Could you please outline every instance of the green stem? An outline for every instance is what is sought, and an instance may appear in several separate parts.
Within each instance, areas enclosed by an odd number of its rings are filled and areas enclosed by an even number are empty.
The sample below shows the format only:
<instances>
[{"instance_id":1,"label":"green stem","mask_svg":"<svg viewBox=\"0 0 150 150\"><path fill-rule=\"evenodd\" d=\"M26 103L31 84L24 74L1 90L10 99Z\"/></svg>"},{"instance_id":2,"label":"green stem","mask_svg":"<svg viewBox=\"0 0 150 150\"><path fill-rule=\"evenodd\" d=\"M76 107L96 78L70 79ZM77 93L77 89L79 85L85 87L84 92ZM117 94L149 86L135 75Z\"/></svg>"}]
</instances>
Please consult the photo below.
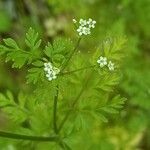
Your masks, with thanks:
<instances>
[{"instance_id":1,"label":"green stem","mask_svg":"<svg viewBox=\"0 0 150 150\"><path fill-rule=\"evenodd\" d=\"M57 89L56 94L54 98L54 102L53 115L53 123L54 131L57 135L57 105L58 99L58 95L59 89L57 84Z\"/></svg>"},{"instance_id":2,"label":"green stem","mask_svg":"<svg viewBox=\"0 0 150 150\"><path fill-rule=\"evenodd\" d=\"M79 45L82 38L80 36L77 42L75 47L71 53L69 57L66 61L62 69L61 68L61 72L63 72L67 66L72 57L76 51Z\"/></svg>"},{"instance_id":3,"label":"green stem","mask_svg":"<svg viewBox=\"0 0 150 150\"><path fill-rule=\"evenodd\" d=\"M50 142L56 142L58 140L58 136L45 137L35 136L30 136L18 134L11 133L2 131L0 131L0 137L12 139L25 140L35 141Z\"/></svg>"},{"instance_id":4,"label":"green stem","mask_svg":"<svg viewBox=\"0 0 150 150\"><path fill-rule=\"evenodd\" d=\"M95 68L95 65L91 65L93 66L90 66L82 68L77 69L69 72L65 72L59 75L61 76L70 74L75 73L79 71L81 71L93 68L94 66Z\"/></svg>"},{"instance_id":5,"label":"green stem","mask_svg":"<svg viewBox=\"0 0 150 150\"><path fill-rule=\"evenodd\" d=\"M71 106L72 109L78 101L82 95L85 89L85 87L86 87L89 80L89 76L86 82L79 93L75 100L73 102ZM60 132L64 125L71 113L69 111L65 116L60 125L58 129L58 134ZM91 76L91 75L90 74L90 76Z\"/></svg>"},{"instance_id":6,"label":"green stem","mask_svg":"<svg viewBox=\"0 0 150 150\"><path fill-rule=\"evenodd\" d=\"M68 118L70 116L70 112L68 112L62 121L58 129L58 132L60 132ZM74 101L71 107L73 108L76 103L82 94L83 90L84 89L82 89L75 100Z\"/></svg>"}]
</instances>

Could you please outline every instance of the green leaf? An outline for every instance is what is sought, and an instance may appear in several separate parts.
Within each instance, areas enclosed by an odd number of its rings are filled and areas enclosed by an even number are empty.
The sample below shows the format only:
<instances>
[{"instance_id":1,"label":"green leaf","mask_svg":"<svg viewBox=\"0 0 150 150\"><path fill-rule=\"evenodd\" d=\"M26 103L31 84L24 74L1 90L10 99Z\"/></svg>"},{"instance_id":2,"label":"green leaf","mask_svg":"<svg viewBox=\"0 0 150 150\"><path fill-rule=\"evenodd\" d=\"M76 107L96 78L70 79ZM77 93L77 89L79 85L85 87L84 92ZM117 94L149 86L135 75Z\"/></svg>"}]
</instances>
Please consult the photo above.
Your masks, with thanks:
<instances>
[{"instance_id":1,"label":"green leaf","mask_svg":"<svg viewBox=\"0 0 150 150\"><path fill-rule=\"evenodd\" d=\"M17 44L13 39L9 38L5 39L4 38L4 42L8 47L18 50L19 48Z\"/></svg>"},{"instance_id":2,"label":"green leaf","mask_svg":"<svg viewBox=\"0 0 150 150\"><path fill-rule=\"evenodd\" d=\"M100 56L107 57L107 59L112 61L115 62L121 62L124 56L125 56L125 52L124 50L125 44L127 40L125 37L113 37L115 38L110 37L106 39L101 42L99 47L97 48L92 57L90 61L92 64L96 64L98 62L96 62Z\"/></svg>"},{"instance_id":3,"label":"green leaf","mask_svg":"<svg viewBox=\"0 0 150 150\"><path fill-rule=\"evenodd\" d=\"M20 107L23 108L25 107L26 100L26 96L21 92L18 94L18 102Z\"/></svg>"},{"instance_id":4,"label":"green leaf","mask_svg":"<svg viewBox=\"0 0 150 150\"><path fill-rule=\"evenodd\" d=\"M99 119L104 122L107 123L108 121L108 120L102 113L98 112L96 112L96 116L97 115L95 119Z\"/></svg>"},{"instance_id":5,"label":"green leaf","mask_svg":"<svg viewBox=\"0 0 150 150\"><path fill-rule=\"evenodd\" d=\"M28 51L21 49L13 39L9 38L2 40L4 41L4 45L1 44L0 47L0 54L3 55L5 54L6 58L6 62L11 61L13 61L12 67L15 68L20 68L26 64L27 63L29 64L41 57L41 53L38 48L39 48L41 44L41 40L38 40L38 33L36 33L31 27L27 32L25 41L28 47L30 47L30 49Z\"/></svg>"},{"instance_id":6,"label":"green leaf","mask_svg":"<svg viewBox=\"0 0 150 150\"><path fill-rule=\"evenodd\" d=\"M97 110L101 112L102 111L103 111L109 114L109 113L112 114L116 114L120 112L118 111L122 108L125 103L126 99L121 97L119 96L121 95L116 95L116 96L112 98L112 99L107 101L102 107L100 106Z\"/></svg>"},{"instance_id":7,"label":"green leaf","mask_svg":"<svg viewBox=\"0 0 150 150\"><path fill-rule=\"evenodd\" d=\"M46 104L42 103L40 104L34 104L34 108L32 108L32 115L30 117L30 125L33 131L34 131L39 134L44 133L42 132L47 133L47 129L48 131L50 127L50 124L51 120L50 122L49 110Z\"/></svg>"},{"instance_id":8,"label":"green leaf","mask_svg":"<svg viewBox=\"0 0 150 150\"><path fill-rule=\"evenodd\" d=\"M105 40L105 41L103 45L104 49L105 56L109 59L113 60L114 61L118 61L118 62L122 61L122 60L125 55L125 50L124 52L125 44L127 41L128 40L124 37L120 36L120 37L111 38L108 40L109 39Z\"/></svg>"},{"instance_id":9,"label":"green leaf","mask_svg":"<svg viewBox=\"0 0 150 150\"><path fill-rule=\"evenodd\" d=\"M37 67L42 67L44 65L43 61L38 60L36 61L35 61L31 64Z\"/></svg>"},{"instance_id":10,"label":"green leaf","mask_svg":"<svg viewBox=\"0 0 150 150\"><path fill-rule=\"evenodd\" d=\"M53 48L51 44L51 43L48 42L47 46L45 47L45 51L44 51L47 57L52 58L52 54Z\"/></svg>"},{"instance_id":11,"label":"green leaf","mask_svg":"<svg viewBox=\"0 0 150 150\"><path fill-rule=\"evenodd\" d=\"M61 65L69 55L69 54L73 48L73 45L71 41L67 39L61 38L57 38L59 39L54 40L53 44L49 43L47 45L45 48L44 53L45 51L46 56L50 58L49 59L55 64L56 63L57 65Z\"/></svg>"},{"instance_id":12,"label":"green leaf","mask_svg":"<svg viewBox=\"0 0 150 150\"><path fill-rule=\"evenodd\" d=\"M44 69L42 68L35 67L28 70L28 72L29 72L27 76L27 83L34 83L34 84L38 82L39 81L43 81L44 79Z\"/></svg>"},{"instance_id":13,"label":"green leaf","mask_svg":"<svg viewBox=\"0 0 150 150\"><path fill-rule=\"evenodd\" d=\"M30 46L31 51L39 48L41 44L41 40L42 39L38 40L39 36L37 32L33 29L32 30L31 26L26 34L26 36L25 43L26 43L29 48Z\"/></svg>"},{"instance_id":14,"label":"green leaf","mask_svg":"<svg viewBox=\"0 0 150 150\"><path fill-rule=\"evenodd\" d=\"M3 108L3 111L8 114L11 120L16 123L20 123L19 124L23 122L27 119L28 116L27 113L26 113L22 110L16 107L5 107L7 108Z\"/></svg>"},{"instance_id":15,"label":"green leaf","mask_svg":"<svg viewBox=\"0 0 150 150\"><path fill-rule=\"evenodd\" d=\"M12 67L15 68L21 68L27 61L27 59L29 55L29 53L25 51L20 49L17 44L13 39L9 38L8 39L4 39L4 44L5 42L6 46L4 45L0 45L0 49L1 53L0 51L1 54L5 54L6 56L6 62L11 61L13 61Z\"/></svg>"},{"instance_id":16,"label":"green leaf","mask_svg":"<svg viewBox=\"0 0 150 150\"><path fill-rule=\"evenodd\" d=\"M114 114L118 113L118 110L115 109L111 107L107 106L100 109L102 109L102 110L108 113L110 113Z\"/></svg>"},{"instance_id":17,"label":"green leaf","mask_svg":"<svg viewBox=\"0 0 150 150\"><path fill-rule=\"evenodd\" d=\"M28 112L25 107L25 104L26 100L24 95L20 93L18 96L18 100L19 104L17 104L11 92L9 91L7 91L6 94L6 96L2 94L0 94L0 106L2 111L9 115L10 119L12 119L13 122L17 123L21 123L26 120L28 116Z\"/></svg>"},{"instance_id":18,"label":"green leaf","mask_svg":"<svg viewBox=\"0 0 150 150\"><path fill-rule=\"evenodd\" d=\"M125 103L125 102L127 99L123 97L119 96L121 95L116 95L116 96L112 98L110 105L112 107L116 108L117 109L121 109Z\"/></svg>"},{"instance_id":19,"label":"green leaf","mask_svg":"<svg viewBox=\"0 0 150 150\"><path fill-rule=\"evenodd\" d=\"M11 61L12 59L13 62L12 67L15 68L20 68L27 62L28 54L25 54L20 51L12 51L8 53L6 57L6 62Z\"/></svg>"},{"instance_id":20,"label":"green leaf","mask_svg":"<svg viewBox=\"0 0 150 150\"><path fill-rule=\"evenodd\" d=\"M9 105L13 105L14 103L11 102L14 100L11 100L2 94L0 92L0 107L4 107Z\"/></svg>"},{"instance_id":21,"label":"green leaf","mask_svg":"<svg viewBox=\"0 0 150 150\"><path fill-rule=\"evenodd\" d=\"M97 90L102 90L108 92L113 91L113 87L119 83L120 79L119 75L118 77L115 73L111 74L105 74L101 76L100 75L100 79L95 88Z\"/></svg>"},{"instance_id":22,"label":"green leaf","mask_svg":"<svg viewBox=\"0 0 150 150\"><path fill-rule=\"evenodd\" d=\"M11 103L14 103L14 98L13 94L9 91L7 89L6 95L8 99Z\"/></svg>"}]
</instances>

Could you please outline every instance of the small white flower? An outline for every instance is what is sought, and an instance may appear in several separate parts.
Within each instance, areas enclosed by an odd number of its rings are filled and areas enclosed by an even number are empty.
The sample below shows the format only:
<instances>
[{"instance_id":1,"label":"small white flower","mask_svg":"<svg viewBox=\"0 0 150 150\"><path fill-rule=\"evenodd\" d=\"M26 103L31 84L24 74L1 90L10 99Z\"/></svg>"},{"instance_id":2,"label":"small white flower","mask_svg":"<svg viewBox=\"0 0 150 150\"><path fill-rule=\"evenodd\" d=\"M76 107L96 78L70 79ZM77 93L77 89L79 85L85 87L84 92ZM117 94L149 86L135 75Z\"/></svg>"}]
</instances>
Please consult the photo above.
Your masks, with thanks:
<instances>
[{"instance_id":1,"label":"small white flower","mask_svg":"<svg viewBox=\"0 0 150 150\"><path fill-rule=\"evenodd\" d=\"M48 68L48 67L52 67L52 65L49 61L48 63L44 63L44 66Z\"/></svg>"},{"instance_id":2,"label":"small white flower","mask_svg":"<svg viewBox=\"0 0 150 150\"><path fill-rule=\"evenodd\" d=\"M76 25L77 21L76 19L75 19L73 19L73 23L75 23Z\"/></svg>"},{"instance_id":3,"label":"small white flower","mask_svg":"<svg viewBox=\"0 0 150 150\"><path fill-rule=\"evenodd\" d=\"M105 66L106 64L107 66L107 59L108 58L104 57L101 56L97 61L97 62L100 66L101 68Z\"/></svg>"},{"instance_id":4,"label":"small white flower","mask_svg":"<svg viewBox=\"0 0 150 150\"><path fill-rule=\"evenodd\" d=\"M79 27L78 27L77 31L79 34L79 36L86 35L92 34L91 33L91 28L95 28L96 21L95 21L90 18L88 21L83 19L80 19L79 23ZM76 20L74 20L72 21L76 23Z\"/></svg>"},{"instance_id":5,"label":"small white flower","mask_svg":"<svg viewBox=\"0 0 150 150\"><path fill-rule=\"evenodd\" d=\"M56 74L52 74L54 73L50 74L47 74L47 77L49 81L51 81L57 78Z\"/></svg>"},{"instance_id":6,"label":"small white flower","mask_svg":"<svg viewBox=\"0 0 150 150\"><path fill-rule=\"evenodd\" d=\"M88 21L87 22L87 23L89 26L89 28L95 28L96 21L91 19L90 17Z\"/></svg>"},{"instance_id":7,"label":"small white flower","mask_svg":"<svg viewBox=\"0 0 150 150\"><path fill-rule=\"evenodd\" d=\"M82 19L80 19L79 24L82 26L86 26L87 25L87 21Z\"/></svg>"},{"instance_id":8,"label":"small white flower","mask_svg":"<svg viewBox=\"0 0 150 150\"><path fill-rule=\"evenodd\" d=\"M44 70L47 71L52 69L52 65L49 61L48 63L44 63Z\"/></svg>"},{"instance_id":9,"label":"small white flower","mask_svg":"<svg viewBox=\"0 0 150 150\"><path fill-rule=\"evenodd\" d=\"M110 61L109 60L108 67L110 71L113 71L114 69L114 63L113 63Z\"/></svg>"},{"instance_id":10,"label":"small white flower","mask_svg":"<svg viewBox=\"0 0 150 150\"><path fill-rule=\"evenodd\" d=\"M52 66L52 65L49 61L48 63L44 63L44 70L46 74L46 78L47 77L49 81L53 80L57 78L57 73L58 75L60 71L61 70L57 68Z\"/></svg>"},{"instance_id":11,"label":"small white flower","mask_svg":"<svg viewBox=\"0 0 150 150\"><path fill-rule=\"evenodd\" d=\"M80 36L83 35L83 31L84 31L82 26L79 26L78 30L77 28L77 33L78 31Z\"/></svg>"},{"instance_id":12,"label":"small white flower","mask_svg":"<svg viewBox=\"0 0 150 150\"><path fill-rule=\"evenodd\" d=\"M86 35L90 34L91 33L89 28L85 27L83 27L83 34Z\"/></svg>"},{"instance_id":13,"label":"small white flower","mask_svg":"<svg viewBox=\"0 0 150 150\"><path fill-rule=\"evenodd\" d=\"M49 78L50 76L49 72L48 74L47 72L46 77Z\"/></svg>"},{"instance_id":14,"label":"small white flower","mask_svg":"<svg viewBox=\"0 0 150 150\"><path fill-rule=\"evenodd\" d=\"M87 35L91 33L89 28L80 26L79 27L77 30L77 33L78 31L80 36L85 35Z\"/></svg>"}]
</instances>

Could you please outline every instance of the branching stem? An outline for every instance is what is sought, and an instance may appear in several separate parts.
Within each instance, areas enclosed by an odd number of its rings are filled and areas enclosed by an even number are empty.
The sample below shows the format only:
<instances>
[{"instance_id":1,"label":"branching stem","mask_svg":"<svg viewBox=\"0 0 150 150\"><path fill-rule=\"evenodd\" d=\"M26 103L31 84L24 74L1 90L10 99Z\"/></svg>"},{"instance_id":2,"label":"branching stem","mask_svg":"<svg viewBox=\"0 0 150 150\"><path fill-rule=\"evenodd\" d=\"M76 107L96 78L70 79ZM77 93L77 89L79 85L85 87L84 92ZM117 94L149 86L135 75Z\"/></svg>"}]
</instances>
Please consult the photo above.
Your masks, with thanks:
<instances>
[{"instance_id":1,"label":"branching stem","mask_svg":"<svg viewBox=\"0 0 150 150\"><path fill-rule=\"evenodd\" d=\"M87 86L89 79L91 76L92 75L90 75L82 88L77 96L73 102L71 106L71 108L75 108L74 107L82 95L84 91L86 86ZM69 111L65 116L60 125L58 129L58 134L60 132L64 125L71 113Z\"/></svg>"},{"instance_id":2,"label":"branching stem","mask_svg":"<svg viewBox=\"0 0 150 150\"><path fill-rule=\"evenodd\" d=\"M66 61L62 69L61 68L61 72L63 72L67 66L72 57L76 51L79 45L82 38L80 36L77 42L75 47L71 53L69 57Z\"/></svg>"},{"instance_id":3,"label":"branching stem","mask_svg":"<svg viewBox=\"0 0 150 150\"><path fill-rule=\"evenodd\" d=\"M60 76L69 75L73 73L77 73L76 72L85 70L90 69L95 67L95 65L91 65L93 66L89 66L81 68L67 72L61 73Z\"/></svg>"}]
</instances>

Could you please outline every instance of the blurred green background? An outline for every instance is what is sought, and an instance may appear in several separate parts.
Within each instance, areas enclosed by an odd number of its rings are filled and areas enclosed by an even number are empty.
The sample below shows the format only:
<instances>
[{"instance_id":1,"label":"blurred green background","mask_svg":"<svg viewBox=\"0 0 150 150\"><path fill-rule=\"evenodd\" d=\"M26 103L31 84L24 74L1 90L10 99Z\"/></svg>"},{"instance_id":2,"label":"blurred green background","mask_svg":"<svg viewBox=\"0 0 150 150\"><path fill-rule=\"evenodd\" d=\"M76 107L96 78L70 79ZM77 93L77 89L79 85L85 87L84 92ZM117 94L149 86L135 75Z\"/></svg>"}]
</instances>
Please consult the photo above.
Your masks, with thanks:
<instances>
[{"instance_id":1,"label":"blurred green background","mask_svg":"<svg viewBox=\"0 0 150 150\"><path fill-rule=\"evenodd\" d=\"M91 18L96 19L97 23L94 33L83 41L82 44L83 51L87 52L86 49L91 50L106 37L113 36L125 35L128 40L126 47L126 56L124 62L124 66L122 70L122 80L118 88L121 94L128 99L123 111L121 113L121 117L115 118L111 120L106 124L102 124L100 128L97 124L92 132L92 137L87 137L79 143L79 149L87 149L85 144L92 140L94 144L90 149L95 150L150 150L150 0L135 0L137 1L129 0L0 0L0 42L3 38L10 37L18 40L19 44L23 46L23 38L26 31L31 26L37 30L41 35L46 44L46 42L51 40L58 36L64 36L73 39L75 38L75 33L73 29L72 21L73 17L77 19L82 18L86 19ZM26 71L25 67L22 71L15 69L11 69L11 64L5 64L4 59L0 58L0 92L6 91L8 89L17 95L18 92L23 89L24 91L29 92L30 90L25 83L25 75ZM16 150L15 143L0 138L0 150ZM0 111L0 129L3 129L7 125L5 116ZM37 150L46 150L49 144L41 144Z\"/></svg>"}]
</instances>

